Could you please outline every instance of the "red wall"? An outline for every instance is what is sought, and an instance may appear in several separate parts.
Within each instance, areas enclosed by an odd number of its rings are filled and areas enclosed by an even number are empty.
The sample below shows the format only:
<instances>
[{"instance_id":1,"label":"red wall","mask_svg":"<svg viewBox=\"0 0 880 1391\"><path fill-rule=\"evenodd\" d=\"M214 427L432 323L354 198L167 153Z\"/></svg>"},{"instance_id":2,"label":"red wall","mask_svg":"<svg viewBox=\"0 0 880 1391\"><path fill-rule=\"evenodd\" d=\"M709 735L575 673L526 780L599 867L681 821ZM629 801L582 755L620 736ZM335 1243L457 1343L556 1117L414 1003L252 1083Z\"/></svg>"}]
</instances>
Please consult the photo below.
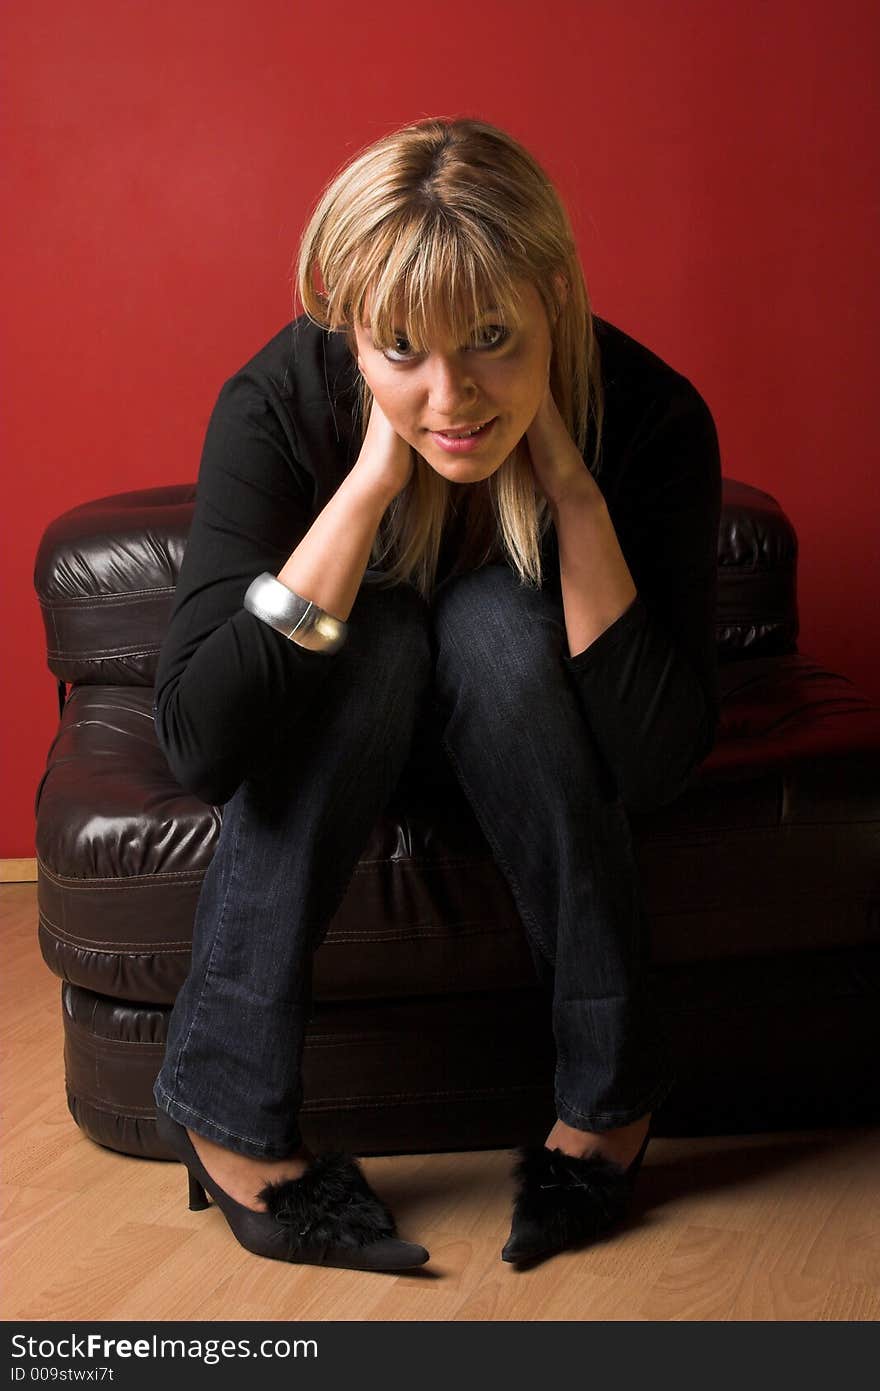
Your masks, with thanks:
<instances>
[{"instance_id":1,"label":"red wall","mask_svg":"<svg viewBox=\"0 0 880 1391\"><path fill-rule=\"evenodd\" d=\"M5 357L5 787L0 857L33 856L33 796L58 716L31 579L35 549L49 519L92 496L195 478L206 420L221 382L290 318L289 267L303 221L322 184L356 150L398 124L430 114L473 114L507 128L541 159L571 206L594 307L692 377L715 411L727 474L766 489L780 500L800 533L801 648L880 697L875 442L878 205L877 8L868 0L659 0L446 1L443 6L277 0L123 3L119 0L46 0L5 9L9 227L2 261Z\"/></svg>"}]
</instances>

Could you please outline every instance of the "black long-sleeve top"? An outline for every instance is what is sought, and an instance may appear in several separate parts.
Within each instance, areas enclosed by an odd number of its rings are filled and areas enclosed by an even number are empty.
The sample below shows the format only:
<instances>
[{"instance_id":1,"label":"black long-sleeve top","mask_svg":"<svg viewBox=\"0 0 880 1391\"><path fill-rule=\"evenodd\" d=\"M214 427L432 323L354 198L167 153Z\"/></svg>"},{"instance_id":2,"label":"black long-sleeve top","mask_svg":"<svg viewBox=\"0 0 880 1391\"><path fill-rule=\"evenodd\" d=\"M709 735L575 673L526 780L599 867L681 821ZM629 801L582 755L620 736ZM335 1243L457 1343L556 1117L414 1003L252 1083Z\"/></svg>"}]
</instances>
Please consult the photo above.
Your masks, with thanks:
<instances>
[{"instance_id":1,"label":"black long-sleeve top","mask_svg":"<svg viewBox=\"0 0 880 1391\"><path fill-rule=\"evenodd\" d=\"M358 458L359 440L354 421L358 369L342 335L324 332L303 315L286 326L222 386L209 422L203 448L193 520L157 670L154 709L158 739L179 784L210 804L225 803L267 750L279 722L289 723L329 670L335 656L297 646L241 606L249 583L261 572L277 573ZM640 811L663 805L678 795L714 743L719 711L715 626L721 471L716 429L707 404L688 380L618 328L595 317L605 396L601 465L597 480L638 592L632 604L581 653L563 657L594 735L627 806Z\"/></svg>"}]
</instances>

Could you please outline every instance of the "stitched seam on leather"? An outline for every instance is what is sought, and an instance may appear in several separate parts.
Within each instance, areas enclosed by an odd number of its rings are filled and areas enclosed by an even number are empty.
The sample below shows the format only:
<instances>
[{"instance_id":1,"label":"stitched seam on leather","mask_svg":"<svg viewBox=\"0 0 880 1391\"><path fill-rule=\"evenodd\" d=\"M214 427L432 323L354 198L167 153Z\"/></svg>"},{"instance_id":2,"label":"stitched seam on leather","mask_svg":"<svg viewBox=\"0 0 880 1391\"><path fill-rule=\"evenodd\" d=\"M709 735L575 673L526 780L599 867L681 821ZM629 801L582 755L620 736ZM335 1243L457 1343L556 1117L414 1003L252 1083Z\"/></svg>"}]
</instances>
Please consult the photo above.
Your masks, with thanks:
<instances>
[{"instance_id":1,"label":"stitched seam on leather","mask_svg":"<svg viewBox=\"0 0 880 1391\"><path fill-rule=\"evenodd\" d=\"M122 593L95 594L84 596L67 596L56 598L38 598L40 606L51 610L68 608L101 607L111 604L123 604L132 598L173 594L176 590L172 585L155 588L146 588L126 590Z\"/></svg>"},{"instance_id":2,"label":"stitched seam on leather","mask_svg":"<svg viewBox=\"0 0 880 1391\"><path fill-rule=\"evenodd\" d=\"M53 659L75 661L85 663L95 663L121 657L134 657L155 655L160 650L158 645L146 648L127 648L118 646L113 648L99 649L89 648L88 653L77 649L54 648L48 653Z\"/></svg>"},{"instance_id":3,"label":"stitched seam on leather","mask_svg":"<svg viewBox=\"0 0 880 1391\"><path fill-rule=\"evenodd\" d=\"M395 1042L399 1039L396 1033L387 1030L383 1032L327 1033L313 1032L307 1029L306 1040L306 1047L339 1047L346 1048L356 1045L370 1045L382 1040ZM371 999L369 1003L374 1004L375 1000ZM318 998L317 1003L322 1003ZM356 1003L362 1003L359 999Z\"/></svg>"},{"instance_id":4,"label":"stitched seam on leather","mask_svg":"<svg viewBox=\"0 0 880 1391\"><path fill-rule=\"evenodd\" d=\"M396 931L376 932L340 931L330 930L322 945L330 943L404 941L410 939L451 938L452 933L463 936L493 935L506 936L512 930L506 925L496 926L479 920L472 922L455 923L449 922L441 926L433 924L411 924L404 928Z\"/></svg>"},{"instance_id":5,"label":"stitched seam on leather","mask_svg":"<svg viewBox=\"0 0 880 1391\"><path fill-rule=\"evenodd\" d=\"M330 931L321 946L354 942L374 942L430 940L448 940L451 944L455 940L450 931L461 937L492 936L508 936L512 929L506 926L496 928L489 925L459 932L458 925L451 924L441 928L416 926L394 933L346 933ZM114 955L140 955L151 950L191 951L191 944L181 939L166 941L129 942L122 948L115 939L100 939L75 935L55 924L42 909L39 914L39 922L60 941L97 950L111 950Z\"/></svg>"},{"instance_id":6,"label":"stitched seam on leather","mask_svg":"<svg viewBox=\"0 0 880 1391\"><path fill-rule=\"evenodd\" d=\"M164 1051L165 1043L142 1040L115 1039L101 1033L94 1032L94 1014L99 1002L95 1000L93 1012L87 1024L65 1012L64 1019L65 1027L71 1031L81 1035L98 1048L103 1044L107 1046L103 1050L108 1057L116 1048L135 1047L156 1052ZM163 1007L155 1006L156 1013ZM164 1007L163 1012L167 1011L168 1007Z\"/></svg>"},{"instance_id":7,"label":"stitched seam on leather","mask_svg":"<svg viewBox=\"0 0 880 1391\"><path fill-rule=\"evenodd\" d=\"M186 880L196 882L204 876L204 871L164 871L151 874L110 877L97 877L93 878L61 876L50 869L37 857L38 869L51 882L67 889L93 889L100 891L131 884L141 887L172 887L176 881Z\"/></svg>"},{"instance_id":8,"label":"stitched seam on leather","mask_svg":"<svg viewBox=\"0 0 880 1391\"><path fill-rule=\"evenodd\" d=\"M68 1094L77 1101L84 1102L102 1113L122 1118L127 1117L132 1119L151 1118L155 1115L155 1108L139 1108L122 1110L110 1106L89 1094L81 1091L68 1088Z\"/></svg>"},{"instance_id":9,"label":"stitched seam on leather","mask_svg":"<svg viewBox=\"0 0 880 1391\"><path fill-rule=\"evenodd\" d=\"M157 951L182 953L191 951L191 944L178 939L165 942L128 943L122 948L117 942L107 939L79 937L61 928L50 920L42 909L39 914L39 925L43 927L60 942L97 951L116 956L144 956Z\"/></svg>"},{"instance_id":10,"label":"stitched seam on leather","mask_svg":"<svg viewBox=\"0 0 880 1391\"><path fill-rule=\"evenodd\" d=\"M434 1102L439 1098L466 1100L480 1100L498 1097L506 1098L513 1092L523 1093L536 1090L544 1091L548 1083L537 1083L515 1086L444 1090L440 1089L421 1092L382 1093L371 1096L353 1096L346 1094L332 1097L310 1098L302 1107L303 1112L321 1109L327 1110L350 1106L363 1108L396 1104L419 1104Z\"/></svg>"}]
</instances>

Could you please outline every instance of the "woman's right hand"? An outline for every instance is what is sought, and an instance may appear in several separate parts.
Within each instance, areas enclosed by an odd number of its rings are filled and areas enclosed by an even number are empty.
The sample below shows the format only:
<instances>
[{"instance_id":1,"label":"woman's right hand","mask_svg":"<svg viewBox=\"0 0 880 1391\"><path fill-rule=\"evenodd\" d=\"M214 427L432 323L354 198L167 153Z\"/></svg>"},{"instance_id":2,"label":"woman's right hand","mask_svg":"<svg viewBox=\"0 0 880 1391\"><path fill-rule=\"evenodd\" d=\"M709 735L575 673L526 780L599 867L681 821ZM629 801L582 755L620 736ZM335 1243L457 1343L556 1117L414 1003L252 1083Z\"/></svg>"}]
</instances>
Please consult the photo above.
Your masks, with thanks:
<instances>
[{"instance_id":1,"label":"woman's right hand","mask_svg":"<svg viewBox=\"0 0 880 1391\"><path fill-rule=\"evenodd\" d=\"M411 446L394 428L374 397L372 401L367 429L355 469L384 490L390 503L408 484L414 471L414 452Z\"/></svg>"}]
</instances>

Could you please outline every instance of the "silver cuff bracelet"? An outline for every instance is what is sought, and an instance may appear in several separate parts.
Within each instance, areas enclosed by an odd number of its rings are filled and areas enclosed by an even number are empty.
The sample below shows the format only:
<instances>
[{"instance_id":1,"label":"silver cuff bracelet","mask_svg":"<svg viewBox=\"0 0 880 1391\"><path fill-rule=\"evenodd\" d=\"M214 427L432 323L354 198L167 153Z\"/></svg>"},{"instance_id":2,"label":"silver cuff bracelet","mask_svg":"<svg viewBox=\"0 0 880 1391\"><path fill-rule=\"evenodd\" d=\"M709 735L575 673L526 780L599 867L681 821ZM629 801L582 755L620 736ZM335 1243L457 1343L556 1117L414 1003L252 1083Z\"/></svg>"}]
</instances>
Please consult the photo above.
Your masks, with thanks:
<instances>
[{"instance_id":1,"label":"silver cuff bracelet","mask_svg":"<svg viewBox=\"0 0 880 1391\"><path fill-rule=\"evenodd\" d=\"M347 624L324 611L312 602L296 594L268 572L264 572L250 584L243 601L245 609L299 646L328 654L336 651L346 642Z\"/></svg>"}]
</instances>

